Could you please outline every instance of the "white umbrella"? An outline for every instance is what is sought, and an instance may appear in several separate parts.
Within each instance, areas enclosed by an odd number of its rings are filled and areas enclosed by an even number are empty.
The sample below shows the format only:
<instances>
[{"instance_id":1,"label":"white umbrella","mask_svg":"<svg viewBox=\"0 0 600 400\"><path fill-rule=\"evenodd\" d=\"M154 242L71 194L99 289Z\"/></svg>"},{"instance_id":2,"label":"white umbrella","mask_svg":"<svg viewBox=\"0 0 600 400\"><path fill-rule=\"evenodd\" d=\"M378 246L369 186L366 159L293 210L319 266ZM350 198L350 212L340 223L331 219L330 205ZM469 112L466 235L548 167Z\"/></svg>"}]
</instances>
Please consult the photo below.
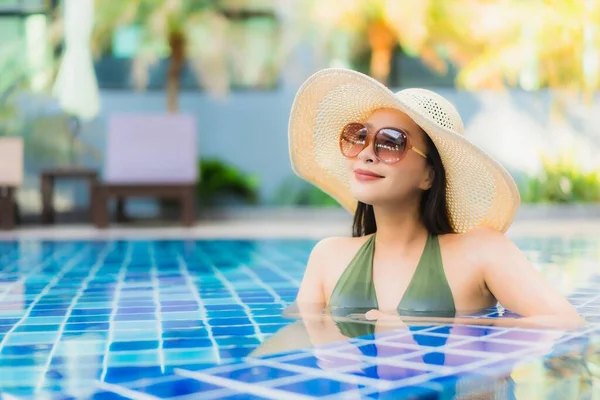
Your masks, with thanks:
<instances>
[{"instance_id":1,"label":"white umbrella","mask_svg":"<svg viewBox=\"0 0 600 400\"><path fill-rule=\"evenodd\" d=\"M61 106L64 110L84 120L93 119L99 112L99 95L90 46L90 41L94 20L94 0L64 0L65 51L53 90L54 95L58 98Z\"/></svg>"}]
</instances>

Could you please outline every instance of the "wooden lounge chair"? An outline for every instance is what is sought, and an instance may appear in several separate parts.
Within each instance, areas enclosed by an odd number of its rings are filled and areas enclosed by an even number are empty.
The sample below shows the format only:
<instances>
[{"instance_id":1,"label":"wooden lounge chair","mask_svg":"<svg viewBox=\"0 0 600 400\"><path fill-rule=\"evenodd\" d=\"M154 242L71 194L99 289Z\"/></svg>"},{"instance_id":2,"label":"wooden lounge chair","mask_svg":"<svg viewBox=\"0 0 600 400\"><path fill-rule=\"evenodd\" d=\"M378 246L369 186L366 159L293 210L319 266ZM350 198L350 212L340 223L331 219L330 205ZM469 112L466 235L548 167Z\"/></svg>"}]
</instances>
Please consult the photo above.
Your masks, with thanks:
<instances>
[{"instance_id":1,"label":"wooden lounge chair","mask_svg":"<svg viewBox=\"0 0 600 400\"><path fill-rule=\"evenodd\" d=\"M16 189L22 185L24 172L24 146L23 139L19 137L0 137L0 229L9 230L15 228L16 210L17 208L15 199Z\"/></svg>"},{"instance_id":2,"label":"wooden lounge chair","mask_svg":"<svg viewBox=\"0 0 600 400\"><path fill-rule=\"evenodd\" d=\"M103 176L97 183L93 191L94 200L92 213L95 227L105 228L109 224L108 202L111 197L117 198L117 221L122 221L124 216L124 199L128 197L152 197L160 199L174 198L179 201L181 222L184 226L192 226L195 220L195 199L198 162L195 119L191 116L179 114L168 115L138 114L118 114L112 116L109 121Z\"/></svg>"}]
</instances>

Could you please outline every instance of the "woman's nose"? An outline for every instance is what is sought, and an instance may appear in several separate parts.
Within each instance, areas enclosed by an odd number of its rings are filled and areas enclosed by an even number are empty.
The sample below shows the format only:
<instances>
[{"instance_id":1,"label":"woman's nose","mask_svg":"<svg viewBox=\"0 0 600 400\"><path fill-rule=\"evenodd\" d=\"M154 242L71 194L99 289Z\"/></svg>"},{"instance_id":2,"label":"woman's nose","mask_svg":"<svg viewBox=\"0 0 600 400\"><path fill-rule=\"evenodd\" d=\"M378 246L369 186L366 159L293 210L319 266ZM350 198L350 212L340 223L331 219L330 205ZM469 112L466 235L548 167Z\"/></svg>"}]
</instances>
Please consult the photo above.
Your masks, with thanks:
<instances>
[{"instance_id":1,"label":"woman's nose","mask_svg":"<svg viewBox=\"0 0 600 400\"><path fill-rule=\"evenodd\" d=\"M368 145L357 155L358 159L366 163L367 162L373 162L377 160L377 158L375 154L373 141L369 141Z\"/></svg>"}]
</instances>

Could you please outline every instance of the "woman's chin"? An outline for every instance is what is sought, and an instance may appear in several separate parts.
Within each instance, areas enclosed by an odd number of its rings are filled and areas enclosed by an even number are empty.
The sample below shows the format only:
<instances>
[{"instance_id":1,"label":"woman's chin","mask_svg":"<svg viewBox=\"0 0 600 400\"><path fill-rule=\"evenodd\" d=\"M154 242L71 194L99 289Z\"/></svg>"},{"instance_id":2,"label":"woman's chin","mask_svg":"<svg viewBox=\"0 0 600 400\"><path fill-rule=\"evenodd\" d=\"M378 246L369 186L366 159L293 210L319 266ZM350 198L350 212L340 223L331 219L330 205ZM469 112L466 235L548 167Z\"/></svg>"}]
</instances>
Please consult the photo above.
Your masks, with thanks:
<instances>
[{"instance_id":1,"label":"woman's chin","mask_svg":"<svg viewBox=\"0 0 600 400\"><path fill-rule=\"evenodd\" d=\"M386 196L386 193L389 193L388 189L382 186L376 188L375 186L369 185L365 185L360 182L351 182L350 188L354 198L358 201L366 204L375 206L375 205L388 202L390 201L389 196Z\"/></svg>"},{"instance_id":2,"label":"woman's chin","mask_svg":"<svg viewBox=\"0 0 600 400\"><path fill-rule=\"evenodd\" d=\"M353 194L355 199L359 202L361 202L368 205L376 205L380 200L378 197L373 195L373 193L363 193L359 191L353 192Z\"/></svg>"}]
</instances>

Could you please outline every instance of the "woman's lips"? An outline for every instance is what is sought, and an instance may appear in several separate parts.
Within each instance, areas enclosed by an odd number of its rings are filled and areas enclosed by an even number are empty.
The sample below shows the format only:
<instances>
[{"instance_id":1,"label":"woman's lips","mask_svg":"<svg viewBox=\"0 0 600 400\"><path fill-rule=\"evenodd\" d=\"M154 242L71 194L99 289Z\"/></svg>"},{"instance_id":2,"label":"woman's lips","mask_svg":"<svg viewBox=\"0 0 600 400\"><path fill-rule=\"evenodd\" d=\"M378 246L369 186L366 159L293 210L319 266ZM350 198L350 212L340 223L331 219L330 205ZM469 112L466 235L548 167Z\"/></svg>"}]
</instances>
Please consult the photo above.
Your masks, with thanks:
<instances>
[{"instance_id":1,"label":"woman's lips","mask_svg":"<svg viewBox=\"0 0 600 400\"><path fill-rule=\"evenodd\" d=\"M381 179L384 177L370 171L359 169L358 169L354 171L354 172L356 179L360 181L371 181Z\"/></svg>"}]
</instances>

